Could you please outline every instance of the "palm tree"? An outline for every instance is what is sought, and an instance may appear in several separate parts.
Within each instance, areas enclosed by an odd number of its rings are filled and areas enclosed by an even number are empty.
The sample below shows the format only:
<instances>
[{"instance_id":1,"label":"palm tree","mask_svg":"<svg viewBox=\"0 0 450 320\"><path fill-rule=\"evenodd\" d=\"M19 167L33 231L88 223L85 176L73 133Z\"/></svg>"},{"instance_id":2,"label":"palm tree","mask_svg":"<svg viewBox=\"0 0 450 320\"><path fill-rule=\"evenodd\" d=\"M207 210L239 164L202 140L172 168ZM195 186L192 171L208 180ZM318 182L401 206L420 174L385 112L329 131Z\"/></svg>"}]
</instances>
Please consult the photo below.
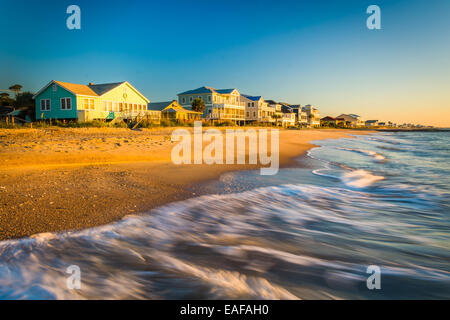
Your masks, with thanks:
<instances>
[{"instance_id":1,"label":"palm tree","mask_svg":"<svg viewBox=\"0 0 450 320\"><path fill-rule=\"evenodd\" d=\"M17 95L19 94L23 86L19 84L16 84L14 85L10 87L9 86L9 90L13 91Z\"/></svg>"},{"instance_id":2,"label":"palm tree","mask_svg":"<svg viewBox=\"0 0 450 320\"><path fill-rule=\"evenodd\" d=\"M196 98L192 103L192 110L194 111L203 113L205 108L205 104L203 100L200 98Z\"/></svg>"}]
</instances>

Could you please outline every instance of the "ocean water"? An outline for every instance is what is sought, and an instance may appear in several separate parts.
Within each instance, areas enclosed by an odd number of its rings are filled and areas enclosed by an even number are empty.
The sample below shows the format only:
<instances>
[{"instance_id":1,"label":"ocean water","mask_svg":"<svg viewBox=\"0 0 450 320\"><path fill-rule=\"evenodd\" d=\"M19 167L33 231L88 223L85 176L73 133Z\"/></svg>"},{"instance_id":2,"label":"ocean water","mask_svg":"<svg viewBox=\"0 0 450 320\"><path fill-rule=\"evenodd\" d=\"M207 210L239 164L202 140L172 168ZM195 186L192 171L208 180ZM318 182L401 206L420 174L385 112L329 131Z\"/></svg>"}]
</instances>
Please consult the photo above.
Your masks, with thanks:
<instances>
[{"instance_id":1,"label":"ocean water","mask_svg":"<svg viewBox=\"0 0 450 320\"><path fill-rule=\"evenodd\" d=\"M450 133L406 132L402 133L379 133L351 138L317 141L318 148L310 150L307 157L301 160L308 167L283 169L275 177L260 176L258 171L230 173L206 187L212 194L170 204L139 216L129 216L117 223L82 231L59 234L42 234L26 239L0 242L0 299L11 299L282 299L450 299ZM81 290L68 290L66 269L72 265L80 266L81 274ZM381 289L367 289L367 268L372 265L380 267Z\"/></svg>"}]
</instances>

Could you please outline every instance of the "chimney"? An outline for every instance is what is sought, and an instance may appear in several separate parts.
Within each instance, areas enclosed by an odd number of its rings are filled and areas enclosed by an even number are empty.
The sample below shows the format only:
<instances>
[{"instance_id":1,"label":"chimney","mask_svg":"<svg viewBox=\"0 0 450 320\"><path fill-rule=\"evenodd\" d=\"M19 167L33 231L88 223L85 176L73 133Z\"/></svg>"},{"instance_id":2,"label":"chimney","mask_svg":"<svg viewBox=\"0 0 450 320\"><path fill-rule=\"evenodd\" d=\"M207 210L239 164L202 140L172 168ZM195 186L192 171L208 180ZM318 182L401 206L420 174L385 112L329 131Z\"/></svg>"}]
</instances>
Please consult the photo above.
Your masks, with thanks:
<instances>
[{"instance_id":1,"label":"chimney","mask_svg":"<svg viewBox=\"0 0 450 320\"><path fill-rule=\"evenodd\" d=\"M90 81L89 86L92 86L94 84L91 82Z\"/></svg>"}]
</instances>

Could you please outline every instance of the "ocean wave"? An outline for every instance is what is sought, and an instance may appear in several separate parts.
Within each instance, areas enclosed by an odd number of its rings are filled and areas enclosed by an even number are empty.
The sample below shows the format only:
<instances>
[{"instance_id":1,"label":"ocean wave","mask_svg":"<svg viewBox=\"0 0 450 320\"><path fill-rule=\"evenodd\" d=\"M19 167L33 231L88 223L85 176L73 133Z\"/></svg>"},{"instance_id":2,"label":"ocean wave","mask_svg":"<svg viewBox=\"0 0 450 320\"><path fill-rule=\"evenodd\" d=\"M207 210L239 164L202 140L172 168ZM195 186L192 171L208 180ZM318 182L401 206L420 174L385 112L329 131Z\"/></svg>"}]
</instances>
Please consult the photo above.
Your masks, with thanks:
<instances>
[{"instance_id":1,"label":"ocean wave","mask_svg":"<svg viewBox=\"0 0 450 320\"><path fill-rule=\"evenodd\" d=\"M384 177L374 175L369 172L365 170L355 170L350 172L344 173L341 178L341 179L347 186L351 187L360 188L364 188L368 187L372 185L376 182L384 179Z\"/></svg>"},{"instance_id":2,"label":"ocean wave","mask_svg":"<svg viewBox=\"0 0 450 320\"><path fill-rule=\"evenodd\" d=\"M389 257L393 255L390 242L403 243L401 273L396 275L398 281L448 279L447 272L428 266L418 266L416 262L418 251L408 260L404 250L409 246L429 245L430 239L413 236L408 232L416 221L400 221L390 216L380 219L380 209L386 214L402 210L403 203L391 202L367 192L334 187L321 187L310 185L283 185L258 189L236 194L202 196L156 209L147 214L130 216L117 223L81 231L58 234L41 234L31 238L0 243L0 298L47 299L145 299L211 298L254 299L355 298L362 294L356 288L365 282L365 265L377 263L389 271L398 268L399 261L391 262ZM69 290L66 285L66 268L71 265L79 265L82 273L82 291ZM434 254L435 262L444 259ZM377 251L385 253L375 259Z\"/></svg>"},{"instance_id":3,"label":"ocean wave","mask_svg":"<svg viewBox=\"0 0 450 320\"><path fill-rule=\"evenodd\" d=\"M367 155L373 158L377 161L385 161L386 159L386 157L385 156L374 151L361 149L354 149L350 148L336 147L336 149L341 150L359 153L360 154Z\"/></svg>"}]
</instances>

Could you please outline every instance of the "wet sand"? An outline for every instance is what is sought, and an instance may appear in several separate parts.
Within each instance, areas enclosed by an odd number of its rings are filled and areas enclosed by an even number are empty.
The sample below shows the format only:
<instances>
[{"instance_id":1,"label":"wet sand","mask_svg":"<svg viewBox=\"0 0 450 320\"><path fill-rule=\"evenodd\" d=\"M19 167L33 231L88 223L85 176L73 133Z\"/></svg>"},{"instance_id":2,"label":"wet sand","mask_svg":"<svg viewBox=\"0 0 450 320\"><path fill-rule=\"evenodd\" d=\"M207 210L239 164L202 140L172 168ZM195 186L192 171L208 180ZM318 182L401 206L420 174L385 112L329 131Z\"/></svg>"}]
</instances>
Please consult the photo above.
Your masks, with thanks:
<instances>
[{"instance_id":1,"label":"wet sand","mask_svg":"<svg viewBox=\"0 0 450 320\"><path fill-rule=\"evenodd\" d=\"M197 196L205 192L201 187L202 182L218 178L227 171L256 169L259 165L174 165L171 160L171 151L176 142L171 142L171 132L176 128L144 129L137 131L115 128L50 128L48 129L0 129L0 240L19 238L45 232L56 232L81 229L105 224L119 220L127 215L143 213L160 205ZM315 140L346 137L350 134L366 134L371 131L333 129L314 129L310 130L280 130L280 166L285 167L299 165L294 159L313 147L309 142Z\"/></svg>"}]
</instances>

